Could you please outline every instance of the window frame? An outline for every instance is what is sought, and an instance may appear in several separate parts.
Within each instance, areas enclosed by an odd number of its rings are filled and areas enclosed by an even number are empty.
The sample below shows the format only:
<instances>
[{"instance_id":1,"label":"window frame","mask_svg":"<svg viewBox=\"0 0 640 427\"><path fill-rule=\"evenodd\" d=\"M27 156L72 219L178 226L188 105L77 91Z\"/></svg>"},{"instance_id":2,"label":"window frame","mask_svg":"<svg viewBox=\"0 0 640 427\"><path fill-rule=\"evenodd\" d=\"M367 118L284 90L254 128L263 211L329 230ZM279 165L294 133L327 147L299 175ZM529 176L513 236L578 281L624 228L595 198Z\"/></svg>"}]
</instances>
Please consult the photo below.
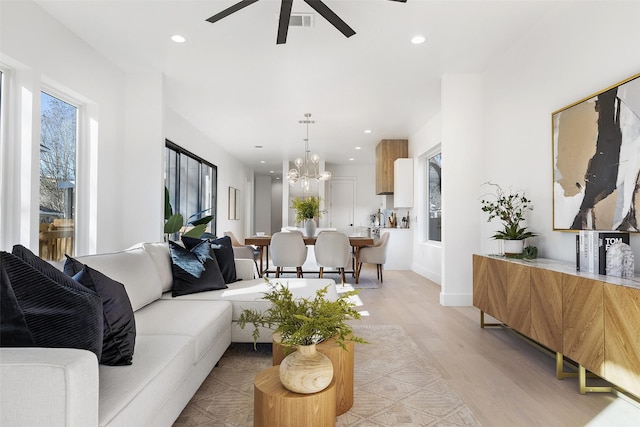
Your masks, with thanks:
<instances>
[{"instance_id":1,"label":"window frame","mask_svg":"<svg viewBox=\"0 0 640 427\"><path fill-rule=\"evenodd\" d=\"M439 225L440 233L438 239L434 239L432 233L432 221L431 214L432 212L430 200L431 202L431 160L440 155L440 168L442 168L442 153L441 146L439 145L425 155L425 199L425 240L430 243L437 244L442 244L442 173L439 174L440 184L439 183L440 191L440 214L439 219L440 227Z\"/></svg>"},{"instance_id":2,"label":"window frame","mask_svg":"<svg viewBox=\"0 0 640 427\"><path fill-rule=\"evenodd\" d=\"M211 182L211 193L210 208L210 214L213 215L213 219L208 226L209 232L214 235L217 235L217 211L218 191L217 187L218 181L218 177L217 166L197 155L185 149L168 139L165 139L165 166L164 171L165 175L164 182L165 187L169 190L171 203L174 213L181 213L186 223L190 215L203 210L202 177L202 166L205 165L210 168L212 172ZM197 198L198 202L196 212L183 212L180 207L182 206L181 197L181 189L183 186L180 181L182 168L180 163L183 156L188 159L198 162L198 193ZM176 173L174 178L176 183L173 194L167 182L169 175L170 168L168 154L170 150L177 153L175 169Z\"/></svg>"},{"instance_id":3,"label":"window frame","mask_svg":"<svg viewBox=\"0 0 640 427\"><path fill-rule=\"evenodd\" d=\"M86 151L83 147L85 143L84 132L86 116L85 113L85 103L70 95L58 89L53 85L41 83L38 94L41 99L43 93L58 100L70 105L76 109L75 143L74 190L73 204L72 209L73 229L73 244L70 255L74 255L77 251L80 219L84 217L82 206L83 206L82 199L84 195L80 197L79 196L83 187L83 173L85 169L80 159L84 158L81 154ZM39 101L38 104L40 109L37 116L39 132L37 139L38 153L38 163L37 170L38 182L37 186L38 190L38 195L36 203L36 209L37 223L40 224L40 151L40 144L42 132L42 106Z\"/></svg>"}]
</instances>

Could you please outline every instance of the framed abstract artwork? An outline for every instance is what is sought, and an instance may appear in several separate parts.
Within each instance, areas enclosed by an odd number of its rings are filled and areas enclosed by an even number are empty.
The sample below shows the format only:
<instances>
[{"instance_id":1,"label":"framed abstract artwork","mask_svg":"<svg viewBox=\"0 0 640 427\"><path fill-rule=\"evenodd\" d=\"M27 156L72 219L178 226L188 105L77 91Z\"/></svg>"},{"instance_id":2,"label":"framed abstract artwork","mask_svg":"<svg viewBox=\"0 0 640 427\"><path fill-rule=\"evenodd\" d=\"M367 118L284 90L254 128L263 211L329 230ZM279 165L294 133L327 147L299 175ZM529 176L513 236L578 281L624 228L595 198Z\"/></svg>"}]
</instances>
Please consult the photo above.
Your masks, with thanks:
<instances>
[{"instance_id":1,"label":"framed abstract artwork","mask_svg":"<svg viewBox=\"0 0 640 427\"><path fill-rule=\"evenodd\" d=\"M553 171L553 230L613 230L635 232L640 231L640 78L638 74L600 92L552 113Z\"/></svg>"}]
</instances>

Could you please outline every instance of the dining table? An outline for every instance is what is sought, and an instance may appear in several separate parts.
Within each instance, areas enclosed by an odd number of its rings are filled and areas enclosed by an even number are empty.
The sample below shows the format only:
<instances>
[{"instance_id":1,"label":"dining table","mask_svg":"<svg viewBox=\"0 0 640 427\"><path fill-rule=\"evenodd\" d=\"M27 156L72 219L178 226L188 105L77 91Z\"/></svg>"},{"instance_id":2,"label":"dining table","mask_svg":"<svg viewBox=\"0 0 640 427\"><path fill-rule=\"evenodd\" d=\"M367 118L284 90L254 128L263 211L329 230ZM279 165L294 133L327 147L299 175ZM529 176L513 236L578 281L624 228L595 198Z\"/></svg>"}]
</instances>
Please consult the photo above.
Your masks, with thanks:
<instances>
[{"instance_id":1,"label":"dining table","mask_svg":"<svg viewBox=\"0 0 640 427\"><path fill-rule=\"evenodd\" d=\"M263 259L266 259L266 263L267 269L269 264L269 247L271 240L271 235L265 235L263 236L254 236L245 238L245 245L257 246L260 252L259 271L261 278L268 271L263 268ZM358 272L359 252L360 248L366 246L374 246L374 238L361 236L349 236L349 242L352 247L355 259L354 275L356 284L359 283L359 270ZM315 245L317 236L308 237L303 235L303 238L305 245Z\"/></svg>"}]
</instances>

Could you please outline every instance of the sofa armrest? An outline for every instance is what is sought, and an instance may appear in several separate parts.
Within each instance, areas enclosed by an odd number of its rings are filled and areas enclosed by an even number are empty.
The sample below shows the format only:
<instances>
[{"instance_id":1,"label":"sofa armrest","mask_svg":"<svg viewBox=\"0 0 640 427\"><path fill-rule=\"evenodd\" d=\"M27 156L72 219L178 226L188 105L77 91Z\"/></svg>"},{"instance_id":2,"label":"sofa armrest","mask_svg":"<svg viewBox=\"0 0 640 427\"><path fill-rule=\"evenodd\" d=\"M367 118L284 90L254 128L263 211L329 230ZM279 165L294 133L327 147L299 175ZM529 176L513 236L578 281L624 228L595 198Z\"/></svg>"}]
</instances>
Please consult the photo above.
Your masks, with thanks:
<instances>
[{"instance_id":1,"label":"sofa armrest","mask_svg":"<svg viewBox=\"0 0 640 427\"><path fill-rule=\"evenodd\" d=\"M236 258L235 260L236 274L237 278L244 280L253 280L256 276L256 271L255 262L251 259Z\"/></svg>"},{"instance_id":2,"label":"sofa armrest","mask_svg":"<svg viewBox=\"0 0 640 427\"><path fill-rule=\"evenodd\" d=\"M95 354L85 350L60 348L0 348L0 426L31 426L42 425L76 427L98 426L99 391L98 386L98 362Z\"/></svg>"}]
</instances>

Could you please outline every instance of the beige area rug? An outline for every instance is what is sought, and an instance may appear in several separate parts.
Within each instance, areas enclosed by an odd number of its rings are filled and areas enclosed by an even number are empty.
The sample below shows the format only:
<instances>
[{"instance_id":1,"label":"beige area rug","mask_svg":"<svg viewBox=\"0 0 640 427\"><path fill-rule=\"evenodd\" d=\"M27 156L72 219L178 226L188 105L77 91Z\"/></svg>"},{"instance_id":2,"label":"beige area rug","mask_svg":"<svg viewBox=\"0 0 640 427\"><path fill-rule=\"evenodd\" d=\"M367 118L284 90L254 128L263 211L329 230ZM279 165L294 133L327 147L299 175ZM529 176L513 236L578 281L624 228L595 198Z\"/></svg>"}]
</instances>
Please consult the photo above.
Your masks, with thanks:
<instances>
[{"instance_id":1,"label":"beige area rug","mask_svg":"<svg viewBox=\"0 0 640 427\"><path fill-rule=\"evenodd\" d=\"M355 395L353 408L337 418L336 426L481 426L471 412L441 376L439 372L418 349L402 327L393 325L356 325L354 332L367 340L370 344L355 344ZM271 365L271 346L262 344L254 352L252 344L232 344L173 426L207 426L248 427L253 425L253 380L257 372Z\"/></svg>"}]
</instances>

